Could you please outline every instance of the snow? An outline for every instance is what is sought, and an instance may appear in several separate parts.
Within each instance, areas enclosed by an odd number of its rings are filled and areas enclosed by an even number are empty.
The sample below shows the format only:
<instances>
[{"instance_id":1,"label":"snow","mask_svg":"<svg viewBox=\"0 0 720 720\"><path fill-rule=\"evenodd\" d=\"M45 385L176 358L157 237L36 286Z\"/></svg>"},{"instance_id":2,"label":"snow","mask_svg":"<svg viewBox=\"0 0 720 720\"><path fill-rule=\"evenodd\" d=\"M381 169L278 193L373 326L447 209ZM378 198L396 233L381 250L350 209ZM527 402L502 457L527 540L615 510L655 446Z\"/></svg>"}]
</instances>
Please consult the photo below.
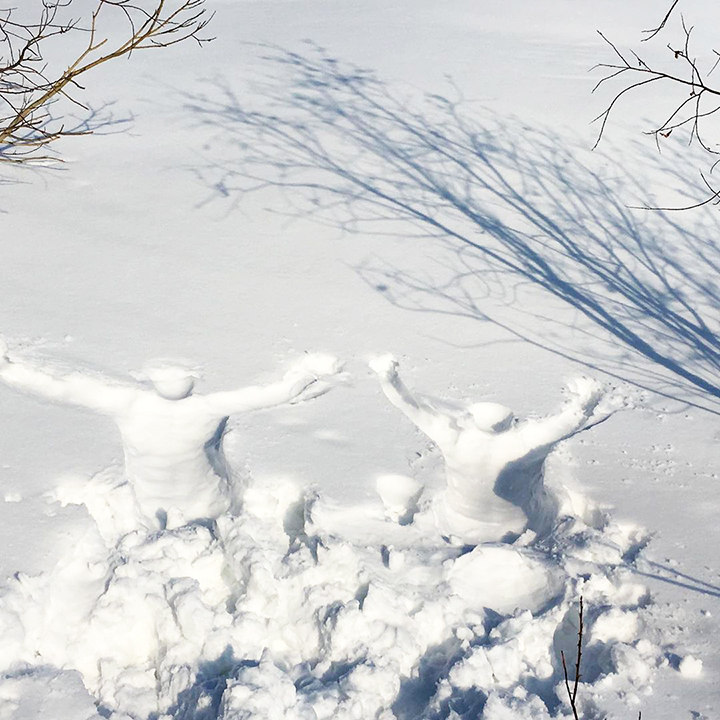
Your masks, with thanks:
<instances>
[{"instance_id":1,"label":"snow","mask_svg":"<svg viewBox=\"0 0 720 720\"><path fill-rule=\"evenodd\" d=\"M702 674L702 662L701 660L690 655L688 655L681 660L679 666L679 670L682 675L689 678L699 678Z\"/></svg>"},{"instance_id":2,"label":"snow","mask_svg":"<svg viewBox=\"0 0 720 720\"><path fill-rule=\"evenodd\" d=\"M402 524L411 522L417 509L417 502L423 490L423 485L417 479L408 476L393 474L384 474L377 477L376 482L376 489L384 505L388 518Z\"/></svg>"},{"instance_id":3,"label":"snow","mask_svg":"<svg viewBox=\"0 0 720 720\"><path fill-rule=\"evenodd\" d=\"M375 506L364 509L364 533L353 542L326 523L336 511L321 498L287 487L246 486L242 511L235 517L221 515L212 529L195 523L154 533L122 527L108 511L124 512L125 486L94 477L75 490L95 495L84 502L97 522L51 572L34 578L19 576L10 582L2 600L3 662L10 677L42 656L44 667L76 669L103 711L144 718L156 713L182 717L253 717L283 713L288 717L346 718L379 717L392 710L400 717L414 717L416 712L443 713L446 706L460 706L472 692L532 693L532 703L558 704L551 686L557 670L557 648L575 643L573 623L578 592L595 601L595 590L557 554L503 545L480 545L469 553L443 542L427 516L404 526L386 521ZM594 575L605 577L603 604L616 608L630 629L640 625L642 596L627 600L616 566L597 564ZM607 613L589 626L592 639L587 651L605 655L630 651L641 632L607 633ZM642 689L651 686L650 676L636 679L624 654L609 665L599 683L623 673ZM586 546L586 533L558 532L555 542L569 560L575 546ZM645 664L658 665L660 648L646 642ZM425 663L448 667L433 680L423 678Z\"/></svg>"},{"instance_id":4,"label":"snow","mask_svg":"<svg viewBox=\"0 0 720 720\"><path fill-rule=\"evenodd\" d=\"M98 69L84 99L133 121L61 144L62 170L3 168L0 337L12 362L0 385L0 718L118 719L359 718L569 718L560 652L574 671L580 596L586 609L579 705L583 717L711 718L720 715L718 616L717 393L716 209L674 214L631 211L627 205L685 197L704 161L691 150L669 143L660 155L637 134L658 99L632 99L596 153L590 120L605 108L586 70L606 53L596 27L621 43L633 43L658 14L650 0L628 6L477 2L213 2L215 42L201 49L187 44ZM399 371L429 423L419 431L386 398L387 378ZM495 493L495 482L508 464L533 503ZM700 26L713 27L717 8L701 0L686 1ZM549 440L537 434L560 416L570 423ZM520 451L541 448L532 465L513 464ZM708 332L694 332L691 318L701 318Z\"/></svg>"}]
</instances>

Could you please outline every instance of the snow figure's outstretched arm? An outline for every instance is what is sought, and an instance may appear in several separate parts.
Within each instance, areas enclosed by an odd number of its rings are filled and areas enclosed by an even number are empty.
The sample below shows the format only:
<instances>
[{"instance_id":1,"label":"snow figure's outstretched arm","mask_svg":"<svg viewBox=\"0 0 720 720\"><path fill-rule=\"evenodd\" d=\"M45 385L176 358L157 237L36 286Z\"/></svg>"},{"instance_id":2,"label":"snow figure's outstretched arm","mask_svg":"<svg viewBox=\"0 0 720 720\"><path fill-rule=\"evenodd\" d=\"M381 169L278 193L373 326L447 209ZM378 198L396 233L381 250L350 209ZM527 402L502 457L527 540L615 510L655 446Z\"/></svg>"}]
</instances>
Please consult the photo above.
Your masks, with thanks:
<instances>
[{"instance_id":1,"label":"snow figure's outstretched arm","mask_svg":"<svg viewBox=\"0 0 720 720\"><path fill-rule=\"evenodd\" d=\"M442 446L454 441L457 437L458 431L453 426L451 418L417 399L408 389L401 380L397 371L399 363L392 355L387 354L375 358L369 362L369 366L377 375L384 393L393 405L402 411L417 427L431 439Z\"/></svg>"},{"instance_id":2,"label":"snow figure's outstretched arm","mask_svg":"<svg viewBox=\"0 0 720 720\"><path fill-rule=\"evenodd\" d=\"M236 413L272 407L294 401L315 397L317 393L304 393L308 388L322 378L337 374L343 366L338 359L332 356L323 354L313 354L305 357L299 362L278 382L263 386L252 386L236 390L213 393L203 398L212 412L220 416L226 416Z\"/></svg>"},{"instance_id":3,"label":"snow figure's outstretched arm","mask_svg":"<svg viewBox=\"0 0 720 720\"><path fill-rule=\"evenodd\" d=\"M605 393L602 385L594 379L582 377L570 381L566 386L571 396L562 411L555 415L537 420L529 420L516 430L516 437L524 446L532 448L541 448L553 445L573 435L586 426L593 416L596 408L602 399Z\"/></svg>"},{"instance_id":4,"label":"snow figure's outstretched arm","mask_svg":"<svg viewBox=\"0 0 720 720\"><path fill-rule=\"evenodd\" d=\"M93 377L77 372L61 376L57 376L19 360L9 358L7 347L4 340L0 337L0 380L11 387L51 400L80 406L104 413L112 414L119 411L134 399L135 392L132 388L115 387Z\"/></svg>"}]
</instances>

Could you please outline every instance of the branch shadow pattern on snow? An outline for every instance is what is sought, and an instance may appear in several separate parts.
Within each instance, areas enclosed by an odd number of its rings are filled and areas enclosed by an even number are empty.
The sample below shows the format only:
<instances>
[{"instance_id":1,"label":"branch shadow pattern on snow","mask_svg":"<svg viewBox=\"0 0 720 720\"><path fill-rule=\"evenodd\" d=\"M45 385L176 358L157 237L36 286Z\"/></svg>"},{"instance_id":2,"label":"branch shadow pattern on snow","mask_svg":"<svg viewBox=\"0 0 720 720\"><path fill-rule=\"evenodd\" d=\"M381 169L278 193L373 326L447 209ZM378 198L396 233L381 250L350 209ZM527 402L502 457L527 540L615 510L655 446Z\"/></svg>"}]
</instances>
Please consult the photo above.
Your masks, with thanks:
<instances>
[{"instance_id":1,"label":"branch shadow pattern on snow","mask_svg":"<svg viewBox=\"0 0 720 720\"><path fill-rule=\"evenodd\" d=\"M710 213L687 216L628 210L628 202L652 204L640 182L629 179L609 160L603 173L591 171L583 162L582 149L550 130L534 128L512 118L499 118L465 100L455 87L455 99L394 88L367 71L347 66L315 47L304 54L275 49L267 56L268 74L257 89L262 99L249 108L223 80L209 83L210 91L185 98L186 109L215 136L223 156L197 172L212 193L239 203L250 193L282 191L282 212L331 223L346 232L403 237L412 243L435 242L437 272L412 270L412 263L396 266L378 257L357 268L369 285L401 308L495 322L482 306L488 297L500 298L533 319L533 303L522 297L527 288L540 288L573 312L573 337L504 325L513 335L665 395L689 398L713 412L718 412L720 356L717 313L718 219ZM642 162L662 168L671 183L682 184L682 177L661 157L646 155ZM605 338L605 351L599 354L597 337ZM555 319L544 318L544 329Z\"/></svg>"}]
</instances>

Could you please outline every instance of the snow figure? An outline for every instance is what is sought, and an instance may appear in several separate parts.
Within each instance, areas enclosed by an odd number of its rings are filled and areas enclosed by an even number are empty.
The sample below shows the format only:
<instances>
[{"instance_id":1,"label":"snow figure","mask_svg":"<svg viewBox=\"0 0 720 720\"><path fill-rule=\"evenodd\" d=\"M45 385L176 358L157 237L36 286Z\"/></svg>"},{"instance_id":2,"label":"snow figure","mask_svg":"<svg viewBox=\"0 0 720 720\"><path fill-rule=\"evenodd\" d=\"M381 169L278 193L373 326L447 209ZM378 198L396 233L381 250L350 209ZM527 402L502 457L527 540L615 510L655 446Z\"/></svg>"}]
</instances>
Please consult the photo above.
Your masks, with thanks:
<instances>
[{"instance_id":1,"label":"snow figure","mask_svg":"<svg viewBox=\"0 0 720 720\"><path fill-rule=\"evenodd\" d=\"M371 361L370 368L378 375L383 391L390 401L439 447L445 459L447 486L435 502L434 513L441 532L455 544L476 544L484 542L513 542L528 530L541 535L552 528L557 516L557 503L543 486L543 467L545 459L558 443L608 416L612 410L600 411L597 407L604 393L600 384L588 378L573 379L568 385L570 397L565 407L556 415L517 424L510 409L496 403L484 402L471 404L460 418L440 411L412 395L397 374L398 363L392 355L383 355Z\"/></svg>"},{"instance_id":2,"label":"snow figure","mask_svg":"<svg viewBox=\"0 0 720 720\"><path fill-rule=\"evenodd\" d=\"M170 513L173 527L195 520L214 519L231 509L232 501L228 473L222 450L222 439L229 415L294 402L316 396L323 388L310 388L319 378L337 373L341 366L335 357L324 355L307 355L279 381L271 384L203 395L192 395L196 375L189 369L163 361L145 369L145 375L153 385L152 390L136 386L122 386L77 372L60 376L7 356L7 348L0 338L0 379L11 387L30 392L47 399L81 406L112 417L118 425L123 444L126 477L132 487L144 522L151 529L166 527Z\"/></svg>"}]
</instances>

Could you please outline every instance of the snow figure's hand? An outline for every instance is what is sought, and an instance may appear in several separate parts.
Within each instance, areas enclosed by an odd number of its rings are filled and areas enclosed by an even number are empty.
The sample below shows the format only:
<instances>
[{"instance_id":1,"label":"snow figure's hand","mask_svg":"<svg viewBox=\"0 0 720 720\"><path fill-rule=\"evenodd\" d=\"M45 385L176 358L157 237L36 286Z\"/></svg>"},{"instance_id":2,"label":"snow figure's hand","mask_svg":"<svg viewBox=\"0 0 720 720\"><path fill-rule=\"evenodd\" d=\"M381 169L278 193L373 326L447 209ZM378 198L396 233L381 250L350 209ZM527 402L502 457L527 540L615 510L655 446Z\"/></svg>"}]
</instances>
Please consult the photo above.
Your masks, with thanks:
<instances>
[{"instance_id":1,"label":"snow figure's hand","mask_svg":"<svg viewBox=\"0 0 720 720\"><path fill-rule=\"evenodd\" d=\"M396 375L399 364L396 358L391 354L386 354L373 358L368 364L370 369L378 375L382 379L386 379Z\"/></svg>"},{"instance_id":2,"label":"snow figure's hand","mask_svg":"<svg viewBox=\"0 0 720 720\"><path fill-rule=\"evenodd\" d=\"M308 401L316 398L329 392L333 386L330 382L315 379L311 381L289 401L292 405Z\"/></svg>"},{"instance_id":3,"label":"snow figure's hand","mask_svg":"<svg viewBox=\"0 0 720 720\"><path fill-rule=\"evenodd\" d=\"M631 394L618 388L613 388L611 391L604 395L600 401L594 409L593 416L604 419L618 411L628 409L633 409L636 405L636 398L632 397Z\"/></svg>"},{"instance_id":4,"label":"snow figure's hand","mask_svg":"<svg viewBox=\"0 0 720 720\"><path fill-rule=\"evenodd\" d=\"M4 337L0 334L0 367L2 367L10 362L8 356L8 347Z\"/></svg>"},{"instance_id":5,"label":"snow figure's hand","mask_svg":"<svg viewBox=\"0 0 720 720\"><path fill-rule=\"evenodd\" d=\"M326 377L336 375L342 371L343 364L338 358L329 354L319 353L305 355L294 367L293 370L302 373L312 375L318 378Z\"/></svg>"},{"instance_id":6,"label":"snow figure's hand","mask_svg":"<svg viewBox=\"0 0 720 720\"><path fill-rule=\"evenodd\" d=\"M591 414L602 398L604 394L604 390L602 384L592 378L583 377L570 380L567 384L567 388L574 401L578 403L586 414Z\"/></svg>"},{"instance_id":7,"label":"snow figure's hand","mask_svg":"<svg viewBox=\"0 0 720 720\"><path fill-rule=\"evenodd\" d=\"M343 364L338 358L328 354L317 353L305 355L287 374L285 379L294 384L290 402L294 404L315 398L329 391L333 386L333 382L326 380L331 377L338 378L342 370Z\"/></svg>"}]
</instances>

